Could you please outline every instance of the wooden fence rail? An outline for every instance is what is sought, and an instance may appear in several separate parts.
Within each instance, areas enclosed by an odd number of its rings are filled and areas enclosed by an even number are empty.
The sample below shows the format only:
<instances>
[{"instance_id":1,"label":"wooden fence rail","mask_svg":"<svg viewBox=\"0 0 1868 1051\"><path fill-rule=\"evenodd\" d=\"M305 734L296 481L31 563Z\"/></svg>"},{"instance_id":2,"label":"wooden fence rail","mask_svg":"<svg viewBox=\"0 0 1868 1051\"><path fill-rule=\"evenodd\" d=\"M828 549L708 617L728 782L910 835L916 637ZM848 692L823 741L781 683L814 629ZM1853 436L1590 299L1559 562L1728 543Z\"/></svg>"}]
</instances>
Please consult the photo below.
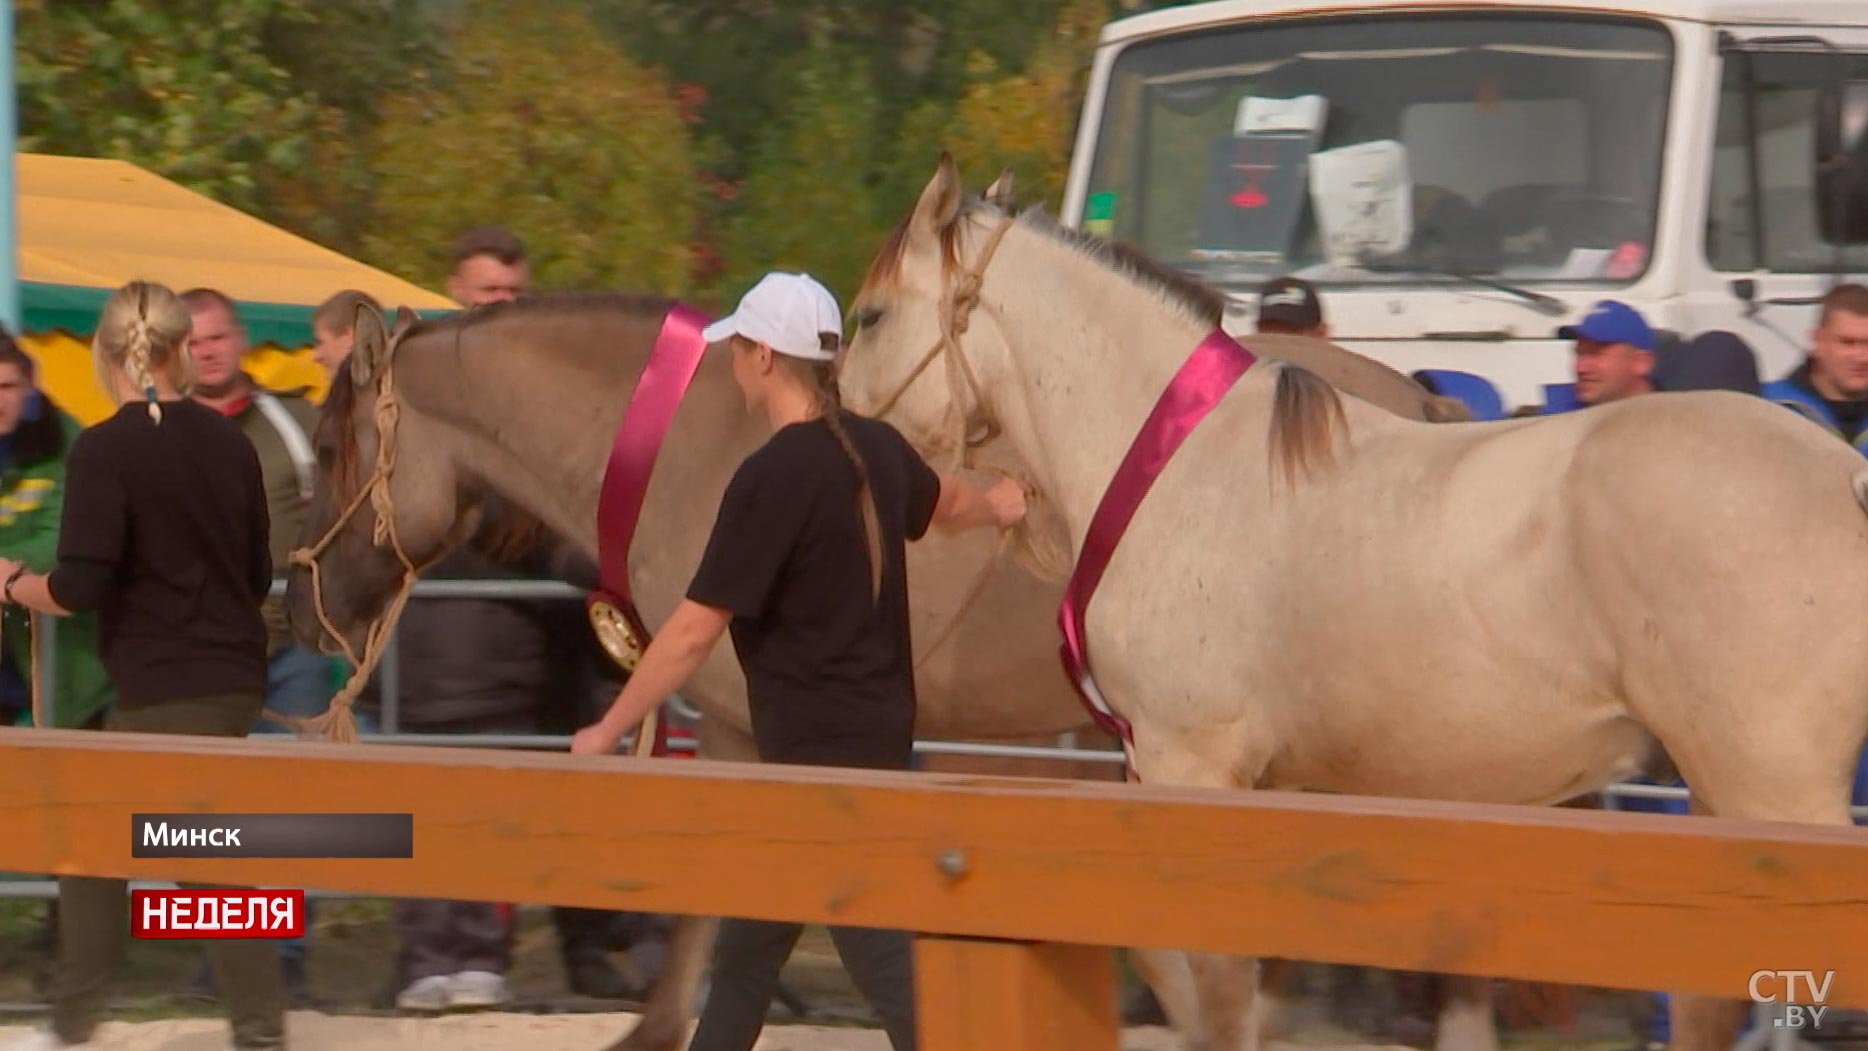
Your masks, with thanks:
<instances>
[{"instance_id":1,"label":"wooden fence rail","mask_svg":"<svg viewBox=\"0 0 1868 1051\"><path fill-rule=\"evenodd\" d=\"M1116 1047L1112 946L1149 946L1744 998L1756 970L1835 971L1827 1004L1868 1008L1868 831L1676 817L1280 793L1239 793L953 775L901 774L404 747L10 729L0 734L0 869L196 881L910 928L927 934L917 952L926 1051L1013 1045L1039 1051ZM132 859L131 813L412 813L416 835L413 859Z\"/></svg>"}]
</instances>

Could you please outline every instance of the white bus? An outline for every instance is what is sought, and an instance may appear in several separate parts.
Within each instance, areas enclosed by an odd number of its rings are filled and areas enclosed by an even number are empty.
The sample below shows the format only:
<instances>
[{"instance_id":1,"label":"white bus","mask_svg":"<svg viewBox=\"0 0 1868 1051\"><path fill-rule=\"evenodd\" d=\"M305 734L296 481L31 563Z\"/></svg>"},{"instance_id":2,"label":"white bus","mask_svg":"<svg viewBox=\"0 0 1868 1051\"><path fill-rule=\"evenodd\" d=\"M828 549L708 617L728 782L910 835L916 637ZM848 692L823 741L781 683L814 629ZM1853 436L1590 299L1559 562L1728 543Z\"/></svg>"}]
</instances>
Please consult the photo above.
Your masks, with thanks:
<instances>
[{"instance_id":1,"label":"white bus","mask_svg":"<svg viewBox=\"0 0 1868 1051\"><path fill-rule=\"evenodd\" d=\"M1317 284L1335 340L1402 370L1453 369L1490 379L1509 408L1543 404L1547 386L1573 380L1570 346L1554 333L1604 297L1630 302L1670 339L1726 328L1751 344L1766 382L1803 362L1817 298L1837 281L1868 272L1868 2L1836 0L1654 0L1635 4L1376 0L1351 6L1296 6L1280 0L1221 0L1124 17L1102 32L1064 197L1064 222L1126 240L1226 291L1235 302L1226 328L1249 332L1257 286L1287 272Z\"/></svg>"}]
</instances>

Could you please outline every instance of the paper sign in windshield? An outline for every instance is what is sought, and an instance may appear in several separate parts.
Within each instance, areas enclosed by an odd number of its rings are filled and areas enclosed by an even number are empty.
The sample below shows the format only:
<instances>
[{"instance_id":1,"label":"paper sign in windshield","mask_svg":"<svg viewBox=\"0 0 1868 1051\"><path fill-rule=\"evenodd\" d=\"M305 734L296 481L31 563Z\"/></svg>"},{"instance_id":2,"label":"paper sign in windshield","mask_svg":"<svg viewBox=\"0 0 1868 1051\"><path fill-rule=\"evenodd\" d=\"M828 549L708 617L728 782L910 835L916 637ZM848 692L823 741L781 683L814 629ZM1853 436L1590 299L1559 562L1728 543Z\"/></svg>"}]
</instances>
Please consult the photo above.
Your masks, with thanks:
<instances>
[{"instance_id":1,"label":"paper sign in windshield","mask_svg":"<svg viewBox=\"0 0 1868 1051\"><path fill-rule=\"evenodd\" d=\"M1353 267L1369 256L1395 256L1405 251L1412 236L1411 186L1406 149L1399 141L1382 140L1313 153L1309 159L1310 189L1313 208L1328 263L1341 267Z\"/></svg>"}]
</instances>

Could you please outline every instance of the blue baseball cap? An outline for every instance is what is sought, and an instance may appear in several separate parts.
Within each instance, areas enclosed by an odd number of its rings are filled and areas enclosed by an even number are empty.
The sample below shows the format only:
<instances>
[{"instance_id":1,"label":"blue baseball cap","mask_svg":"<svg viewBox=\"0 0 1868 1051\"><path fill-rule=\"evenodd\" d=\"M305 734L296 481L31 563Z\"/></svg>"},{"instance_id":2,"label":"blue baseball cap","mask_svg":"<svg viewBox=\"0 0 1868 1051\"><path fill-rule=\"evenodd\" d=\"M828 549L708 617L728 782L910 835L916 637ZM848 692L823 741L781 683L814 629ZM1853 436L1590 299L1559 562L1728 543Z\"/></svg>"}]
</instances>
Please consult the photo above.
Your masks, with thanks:
<instances>
[{"instance_id":1,"label":"blue baseball cap","mask_svg":"<svg viewBox=\"0 0 1868 1051\"><path fill-rule=\"evenodd\" d=\"M1604 300L1597 303L1588 315L1578 324L1562 327L1557 331L1558 338L1571 340L1586 339L1605 344L1624 343L1651 352L1656 351L1657 341L1655 333L1641 314L1632 307L1618 301Z\"/></svg>"}]
</instances>

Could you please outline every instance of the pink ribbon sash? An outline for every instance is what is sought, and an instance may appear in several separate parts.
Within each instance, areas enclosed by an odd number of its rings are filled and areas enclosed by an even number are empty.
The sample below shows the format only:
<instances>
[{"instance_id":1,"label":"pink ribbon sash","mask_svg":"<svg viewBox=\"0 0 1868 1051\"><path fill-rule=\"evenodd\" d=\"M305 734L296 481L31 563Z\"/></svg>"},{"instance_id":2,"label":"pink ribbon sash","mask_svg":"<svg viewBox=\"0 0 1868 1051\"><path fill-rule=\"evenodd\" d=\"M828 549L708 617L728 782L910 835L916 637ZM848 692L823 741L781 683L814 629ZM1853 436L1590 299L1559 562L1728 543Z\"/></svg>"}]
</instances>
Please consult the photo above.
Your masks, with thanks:
<instances>
[{"instance_id":1,"label":"pink ribbon sash","mask_svg":"<svg viewBox=\"0 0 1868 1051\"><path fill-rule=\"evenodd\" d=\"M1216 328L1194 349L1159 398L1110 481L1095 512L1059 608L1059 622L1064 641L1060 651L1068 677L1099 727L1127 742L1133 740L1132 728L1102 697L1090 671L1084 626L1087 607L1121 538L1151 486L1181 444L1257 358L1226 333Z\"/></svg>"},{"instance_id":2,"label":"pink ribbon sash","mask_svg":"<svg viewBox=\"0 0 1868 1051\"><path fill-rule=\"evenodd\" d=\"M606 468L597 508L600 586L587 602L609 601L624 617L642 646L651 638L633 601L628 570L630 549L658 454L678 408L696 372L707 344L701 333L709 319L685 304L673 303L667 313L648 362L634 390L617 433ZM657 720L654 755L666 753L666 720Z\"/></svg>"}]
</instances>

